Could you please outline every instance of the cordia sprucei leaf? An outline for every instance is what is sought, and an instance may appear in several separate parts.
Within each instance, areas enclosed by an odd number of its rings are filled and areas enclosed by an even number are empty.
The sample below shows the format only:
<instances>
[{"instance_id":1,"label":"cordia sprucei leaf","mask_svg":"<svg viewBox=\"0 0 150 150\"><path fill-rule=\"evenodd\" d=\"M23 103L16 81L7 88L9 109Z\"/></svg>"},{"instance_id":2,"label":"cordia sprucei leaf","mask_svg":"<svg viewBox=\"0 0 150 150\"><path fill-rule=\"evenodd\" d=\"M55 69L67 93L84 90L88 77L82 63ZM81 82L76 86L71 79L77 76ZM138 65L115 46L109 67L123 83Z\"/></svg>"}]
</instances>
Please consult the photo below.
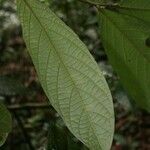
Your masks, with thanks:
<instances>
[{"instance_id":1,"label":"cordia sprucei leaf","mask_svg":"<svg viewBox=\"0 0 150 150\"><path fill-rule=\"evenodd\" d=\"M47 7L36 0L17 0L18 15L19 15L23 29L23 33L29 52L31 56L36 69L43 88L51 103L58 112L63 119L67 126L74 135L92 150L108 150L110 147L112 142L114 129L114 116L112 98L109 89L105 80L96 63L84 44L80 40L76 34L68 27Z\"/></svg>"},{"instance_id":2,"label":"cordia sprucei leaf","mask_svg":"<svg viewBox=\"0 0 150 150\"><path fill-rule=\"evenodd\" d=\"M125 0L120 3L120 6L109 9L101 9L99 14L100 18L100 23L102 40L110 61L118 74L122 82L129 93L132 97L138 104L138 105L147 110L150 111L150 90L149 92L150 86L150 17L150 0Z\"/></svg>"},{"instance_id":3,"label":"cordia sprucei leaf","mask_svg":"<svg viewBox=\"0 0 150 150\"><path fill-rule=\"evenodd\" d=\"M1 147L4 143L6 139L8 134L11 130L11 124L12 120L11 122L11 116L7 109L6 108L1 102L0 104L0 145Z\"/></svg>"}]
</instances>

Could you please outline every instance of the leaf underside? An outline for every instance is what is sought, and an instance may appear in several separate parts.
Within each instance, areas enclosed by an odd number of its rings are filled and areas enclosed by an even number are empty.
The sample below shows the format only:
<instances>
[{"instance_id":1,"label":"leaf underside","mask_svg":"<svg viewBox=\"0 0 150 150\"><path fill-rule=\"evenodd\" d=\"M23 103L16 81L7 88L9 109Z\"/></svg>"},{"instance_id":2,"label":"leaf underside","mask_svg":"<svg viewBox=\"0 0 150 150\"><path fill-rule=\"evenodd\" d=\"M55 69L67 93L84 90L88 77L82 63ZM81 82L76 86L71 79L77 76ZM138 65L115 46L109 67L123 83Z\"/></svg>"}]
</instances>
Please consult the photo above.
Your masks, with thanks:
<instances>
[{"instance_id":1,"label":"leaf underside","mask_svg":"<svg viewBox=\"0 0 150 150\"><path fill-rule=\"evenodd\" d=\"M125 0L119 5L121 6L111 10L107 9L101 9L99 14L100 18L100 23L102 40L110 61L113 66L120 77L121 80L125 87L133 98L141 107L146 109L150 112L150 90L149 92L150 86L150 41L149 43L150 35L150 0Z\"/></svg>"},{"instance_id":2,"label":"leaf underside","mask_svg":"<svg viewBox=\"0 0 150 150\"><path fill-rule=\"evenodd\" d=\"M23 29L24 38L26 42L29 52L31 56L40 80L43 88L51 103L61 116L65 122L67 126L74 135L92 150L108 150L111 145L113 137L114 125L114 117L112 100L110 92L106 82L96 63L84 44L80 41L77 35L68 27L50 10L42 4L35 0L18 0L17 2L18 12L21 22Z\"/></svg>"},{"instance_id":3,"label":"leaf underside","mask_svg":"<svg viewBox=\"0 0 150 150\"><path fill-rule=\"evenodd\" d=\"M0 103L0 146L3 145L9 132L11 131L11 118L10 114L2 103Z\"/></svg>"}]
</instances>

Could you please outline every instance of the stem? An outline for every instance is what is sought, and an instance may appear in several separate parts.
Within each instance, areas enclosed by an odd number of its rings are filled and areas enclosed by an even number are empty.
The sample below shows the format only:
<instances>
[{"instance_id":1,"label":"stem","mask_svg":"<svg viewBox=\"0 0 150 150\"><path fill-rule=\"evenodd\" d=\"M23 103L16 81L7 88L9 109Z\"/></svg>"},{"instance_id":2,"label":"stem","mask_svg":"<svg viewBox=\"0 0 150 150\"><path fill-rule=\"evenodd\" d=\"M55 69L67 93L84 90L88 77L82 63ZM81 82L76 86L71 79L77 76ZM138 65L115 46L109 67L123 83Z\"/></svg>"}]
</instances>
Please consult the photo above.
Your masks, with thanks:
<instances>
[{"instance_id":1,"label":"stem","mask_svg":"<svg viewBox=\"0 0 150 150\"><path fill-rule=\"evenodd\" d=\"M94 2L91 2L87 0L78 0L84 3L95 5L104 6L108 6L106 4L102 4Z\"/></svg>"},{"instance_id":2,"label":"stem","mask_svg":"<svg viewBox=\"0 0 150 150\"><path fill-rule=\"evenodd\" d=\"M115 8L120 5L117 3L97 3L99 2L95 3L97 2L93 2L86 0L78 0L84 3L90 4L91 6L91 4L97 6L97 8L104 8L102 9L107 8L114 8L115 6Z\"/></svg>"},{"instance_id":3,"label":"stem","mask_svg":"<svg viewBox=\"0 0 150 150\"><path fill-rule=\"evenodd\" d=\"M20 104L22 105L18 104L12 105L7 106L7 107L9 110L13 110L26 109L44 109L52 107L47 103L28 103L26 104Z\"/></svg>"}]
</instances>

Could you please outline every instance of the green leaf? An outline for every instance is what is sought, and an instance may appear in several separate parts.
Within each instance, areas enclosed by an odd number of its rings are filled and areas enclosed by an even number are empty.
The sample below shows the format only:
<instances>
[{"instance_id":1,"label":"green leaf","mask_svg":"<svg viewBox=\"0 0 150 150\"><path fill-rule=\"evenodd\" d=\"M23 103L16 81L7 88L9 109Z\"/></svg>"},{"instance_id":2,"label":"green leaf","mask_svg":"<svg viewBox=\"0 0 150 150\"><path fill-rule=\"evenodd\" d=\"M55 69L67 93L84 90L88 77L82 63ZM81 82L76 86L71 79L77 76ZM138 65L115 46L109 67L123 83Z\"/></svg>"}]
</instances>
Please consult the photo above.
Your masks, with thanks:
<instances>
[{"instance_id":1,"label":"green leaf","mask_svg":"<svg viewBox=\"0 0 150 150\"><path fill-rule=\"evenodd\" d=\"M148 16L150 16L150 3L147 2L147 0L126 0L121 3L119 7L114 7L111 9L100 9L100 23L102 40L110 61L113 66L120 77L121 80L125 87L133 98L138 104L140 106L145 109L150 110L150 94L149 90L150 84L150 48L149 44L150 30L150 20Z\"/></svg>"},{"instance_id":2,"label":"green leaf","mask_svg":"<svg viewBox=\"0 0 150 150\"><path fill-rule=\"evenodd\" d=\"M114 120L113 105L111 95L109 89L105 80L96 63L84 44L80 40L76 34L68 27L48 8L44 5L35 0L18 0L17 3L18 8L18 12L21 22L23 29L24 38L25 40L36 69L43 88L49 99L51 103L61 116L69 129L75 136L91 149L96 150L106 150L110 148L112 142L114 127Z\"/></svg>"},{"instance_id":3,"label":"green leaf","mask_svg":"<svg viewBox=\"0 0 150 150\"><path fill-rule=\"evenodd\" d=\"M4 143L6 139L8 134L11 130L11 116L7 109L6 108L1 102L0 105L0 145L1 147Z\"/></svg>"}]
</instances>

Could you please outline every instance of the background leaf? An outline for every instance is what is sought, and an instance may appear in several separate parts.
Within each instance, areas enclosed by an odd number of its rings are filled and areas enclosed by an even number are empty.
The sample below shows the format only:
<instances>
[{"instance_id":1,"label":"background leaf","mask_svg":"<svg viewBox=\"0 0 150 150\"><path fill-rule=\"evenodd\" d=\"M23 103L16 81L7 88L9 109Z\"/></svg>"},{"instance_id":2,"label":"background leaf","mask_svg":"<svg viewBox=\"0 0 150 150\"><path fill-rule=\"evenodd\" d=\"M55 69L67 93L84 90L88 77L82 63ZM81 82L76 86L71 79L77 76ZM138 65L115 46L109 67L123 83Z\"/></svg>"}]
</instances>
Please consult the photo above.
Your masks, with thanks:
<instances>
[{"instance_id":1,"label":"background leaf","mask_svg":"<svg viewBox=\"0 0 150 150\"><path fill-rule=\"evenodd\" d=\"M59 113L67 125L74 135L84 143L91 149L98 150L102 149L106 150L110 148L112 142L114 126L114 117L112 101L111 95L106 82L96 63L84 44L80 41L77 35L69 28L52 12L48 8L34 0L26 1L28 0L17 0L18 12L23 28L24 37L28 48L34 63L43 87L51 103L54 107Z\"/></svg>"},{"instance_id":2,"label":"background leaf","mask_svg":"<svg viewBox=\"0 0 150 150\"><path fill-rule=\"evenodd\" d=\"M0 146L4 143L8 134L11 130L11 118L10 114L2 103L0 103Z\"/></svg>"},{"instance_id":3,"label":"background leaf","mask_svg":"<svg viewBox=\"0 0 150 150\"><path fill-rule=\"evenodd\" d=\"M146 0L143 1L137 0L132 1L128 0L121 3L120 7L112 9L113 10L105 9L100 9L100 21L101 33L104 46L108 55L110 61L120 77L121 80L127 90L137 103L143 108L150 110L150 94L149 90L150 84L150 77L149 79L150 71L150 48L146 42L150 35L150 21L148 17L150 14L150 6Z\"/></svg>"}]
</instances>

